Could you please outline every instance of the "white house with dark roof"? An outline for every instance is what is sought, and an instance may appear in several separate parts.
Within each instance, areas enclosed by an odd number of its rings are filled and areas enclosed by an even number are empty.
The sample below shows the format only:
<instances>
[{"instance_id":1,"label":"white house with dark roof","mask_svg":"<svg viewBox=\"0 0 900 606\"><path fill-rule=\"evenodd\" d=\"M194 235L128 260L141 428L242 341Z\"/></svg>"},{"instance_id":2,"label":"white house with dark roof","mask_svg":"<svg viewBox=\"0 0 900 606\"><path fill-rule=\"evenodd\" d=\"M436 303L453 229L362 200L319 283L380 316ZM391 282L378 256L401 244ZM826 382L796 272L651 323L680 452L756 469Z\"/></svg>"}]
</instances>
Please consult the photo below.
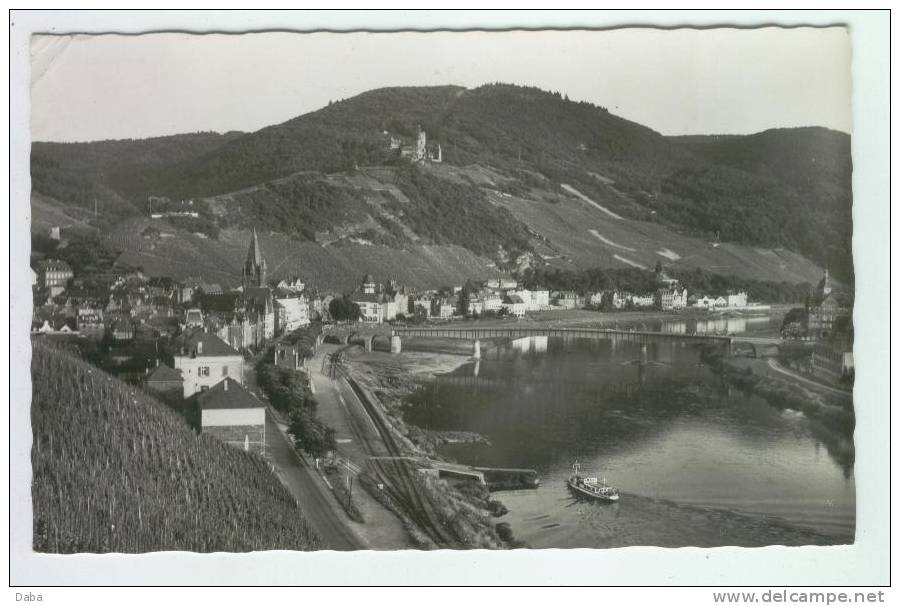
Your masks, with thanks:
<instances>
[{"instance_id":1,"label":"white house with dark roof","mask_svg":"<svg viewBox=\"0 0 900 606\"><path fill-rule=\"evenodd\" d=\"M266 406L237 381L229 377L198 396L197 401L200 412L201 432L213 436L229 445L261 454L265 453L266 427Z\"/></svg>"},{"instance_id":2,"label":"white house with dark roof","mask_svg":"<svg viewBox=\"0 0 900 606\"><path fill-rule=\"evenodd\" d=\"M183 393L185 398L211 388L227 378L231 378L242 384L244 379L244 358L239 352L214 334L200 332L196 332L181 339L177 353L173 357L173 368L181 371L183 379Z\"/></svg>"},{"instance_id":3,"label":"white house with dark roof","mask_svg":"<svg viewBox=\"0 0 900 606\"><path fill-rule=\"evenodd\" d=\"M56 296L65 291L69 281L74 277L73 269L64 261L56 259L47 259L39 262L37 270L38 278L38 285L42 288L49 289L51 296Z\"/></svg>"},{"instance_id":4,"label":"white house with dark roof","mask_svg":"<svg viewBox=\"0 0 900 606\"><path fill-rule=\"evenodd\" d=\"M527 307L525 303L520 296L513 294L514 295L509 295L504 299L503 308L506 309L508 314L517 317L522 317L525 315Z\"/></svg>"}]
</instances>

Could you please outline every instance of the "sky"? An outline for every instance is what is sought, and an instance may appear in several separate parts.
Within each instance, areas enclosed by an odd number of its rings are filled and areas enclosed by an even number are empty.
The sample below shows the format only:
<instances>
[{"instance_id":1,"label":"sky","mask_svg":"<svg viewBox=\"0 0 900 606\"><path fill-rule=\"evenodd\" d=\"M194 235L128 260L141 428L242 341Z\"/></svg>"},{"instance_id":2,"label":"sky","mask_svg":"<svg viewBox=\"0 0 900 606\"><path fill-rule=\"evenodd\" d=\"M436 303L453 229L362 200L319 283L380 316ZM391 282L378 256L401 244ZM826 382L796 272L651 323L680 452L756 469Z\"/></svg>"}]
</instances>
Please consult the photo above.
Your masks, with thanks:
<instances>
[{"instance_id":1,"label":"sky","mask_svg":"<svg viewBox=\"0 0 900 606\"><path fill-rule=\"evenodd\" d=\"M31 117L32 141L80 141L148 137L200 131L259 130L371 89L389 86L459 85L471 88L493 81L536 86L608 108L611 112L665 134L746 134L779 127L822 126L850 133L852 129L850 36L844 28L693 29L663 30L640 28L600 31L377 33L327 33L181 34L33 36L31 52Z\"/></svg>"}]
</instances>

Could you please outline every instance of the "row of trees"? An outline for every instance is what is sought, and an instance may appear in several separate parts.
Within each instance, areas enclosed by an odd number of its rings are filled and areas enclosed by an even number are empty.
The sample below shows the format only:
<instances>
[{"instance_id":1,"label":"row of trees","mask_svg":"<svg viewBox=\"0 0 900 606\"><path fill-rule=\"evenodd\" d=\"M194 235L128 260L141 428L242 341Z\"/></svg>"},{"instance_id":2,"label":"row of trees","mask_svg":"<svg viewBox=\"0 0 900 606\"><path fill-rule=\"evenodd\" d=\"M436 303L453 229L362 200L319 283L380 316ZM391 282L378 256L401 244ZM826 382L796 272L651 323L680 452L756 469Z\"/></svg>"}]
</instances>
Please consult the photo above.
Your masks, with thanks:
<instances>
[{"instance_id":1,"label":"row of trees","mask_svg":"<svg viewBox=\"0 0 900 606\"><path fill-rule=\"evenodd\" d=\"M257 381L275 408L287 415L289 422L288 433L293 437L295 445L311 456L319 459L336 448L335 431L320 420L316 415L317 403L310 390L303 380L300 373L268 363L265 359L256 365Z\"/></svg>"}]
</instances>

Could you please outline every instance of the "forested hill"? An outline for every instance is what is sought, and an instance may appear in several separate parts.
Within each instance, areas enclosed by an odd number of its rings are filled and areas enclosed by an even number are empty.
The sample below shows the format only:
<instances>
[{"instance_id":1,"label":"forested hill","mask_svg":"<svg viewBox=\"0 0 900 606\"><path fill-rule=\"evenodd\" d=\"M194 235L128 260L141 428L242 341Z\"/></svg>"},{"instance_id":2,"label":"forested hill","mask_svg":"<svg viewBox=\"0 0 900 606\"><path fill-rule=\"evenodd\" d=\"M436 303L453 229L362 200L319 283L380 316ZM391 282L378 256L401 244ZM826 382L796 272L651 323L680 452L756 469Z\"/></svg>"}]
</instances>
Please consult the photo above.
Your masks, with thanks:
<instances>
[{"instance_id":1,"label":"forested hill","mask_svg":"<svg viewBox=\"0 0 900 606\"><path fill-rule=\"evenodd\" d=\"M594 104L569 101L564 94L498 83L471 89L451 86L376 89L253 133L155 139L148 151L139 146L134 152L118 142L66 145L34 143L31 163L35 190L64 202L86 201L85 191L142 208L148 195L182 198L203 198L271 188L270 182L303 172L310 174L353 173L356 167L405 165L389 144L391 135L410 145L420 125L428 134L429 142L441 144L445 166L483 167L499 177L481 183L465 176L459 187L474 189L498 188L523 200L550 200L576 191L623 218L660 224L686 236L772 248L782 247L801 253L846 280L853 276L849 252L850 172L849 136L820 129L791 129L752 136L713 139L665 137L651 129L616 116ZM280 221L278 228L301 239L312 240L309 227L300 224L317 213L296 213L288 186L275 184L279 192L254 198L259 208L224 214L220 221L243 227L252 217L280 215L295 223ZM345 203L348 196L306 183L299 188L299 204L324 209ZM391 246L404 246L420 238L427 242L453 241L438 224L423 234L406 225L396 229ZM520 233L535 226L510 218L482 249L521 243ZM482 193L458 191L444 197L469 201L450 215L468 214L481 224L476 204ZM459 230L464 227L450 222L447 229ZM814 167L799 160L816 158ZM455 176L438 174L446 182ZM178 151L164 152L169 145Z\"/></svg>"},{"instance_id":2,"label":"forested hill","mask_svg":"<svg viewBox=\"0 0 900 606\"><path fill-rule=\"evenodd\" d=\"M136 553L156 551L238 552L272 549L307 550L322 547L291 494L279 482L264 459L192 431L181 416L135 387L122 382L66 352L39 341L33 345L31 418L33 434L32 462L33 542L34 551L56 553Z\"/></svg>"},{"instance_id":3,"label":"forested hill","mask_svg":"<svg viewBox=\"0 0 900 606\"><path fill-rule=\"evenodd\" d=\"M849 279L848 255L852 245L852 169L850 136L844 133L817 127L774 129L747 136L702 136L676 137L672 139L708 161L735 168L763 179L775 180L782 190L791 229L795 235L798 249L812 255L811 251L823 251L816 257L823 263L831 263L844 279Z\"/></svg>"},{"instance_id":4,"label":"forested hill","mask_svg":"<svg viewBox=\"0 0 900 606\"><path fill-rule=\"evenodd\" d=\"M148 195L159 195L158 172L176 171L178 166L208 154L243 134L236 132L222 134L207 132L134 140L114 140L79 143L34 142L32 146L31 161L32 186L35 191L64 203L91 209L96 201L107 211L122 216L132 215L139 209L143 209Z\"/></svg>"}]
</instances>

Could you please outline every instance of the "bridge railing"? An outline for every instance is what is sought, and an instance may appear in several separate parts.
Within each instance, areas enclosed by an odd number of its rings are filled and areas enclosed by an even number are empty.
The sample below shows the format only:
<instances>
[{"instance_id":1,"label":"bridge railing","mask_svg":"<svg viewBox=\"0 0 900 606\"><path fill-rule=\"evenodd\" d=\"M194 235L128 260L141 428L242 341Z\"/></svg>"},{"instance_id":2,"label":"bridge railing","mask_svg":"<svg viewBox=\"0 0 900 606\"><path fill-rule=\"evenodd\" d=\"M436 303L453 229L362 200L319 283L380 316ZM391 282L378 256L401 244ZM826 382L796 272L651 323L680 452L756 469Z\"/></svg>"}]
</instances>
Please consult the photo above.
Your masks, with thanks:
<instances>
[{"instance_id":1,"label":"bridge railing","mask_svg":"<svg viewBox=\"0 0 900 606\"><path fill-rule=\"evenodd\" d=\"M476 340L501 337L505 338L528 337L532 336L602 338L613 336L637 338L660 338L665 339L731 342L733 337L725 335L693 334L646 331L600 328L504 328L500 327L486 328L452 328L448 327L436 328L394 328L393 334L403 337L431 337Z\"/></svg>"}]
</instances>

